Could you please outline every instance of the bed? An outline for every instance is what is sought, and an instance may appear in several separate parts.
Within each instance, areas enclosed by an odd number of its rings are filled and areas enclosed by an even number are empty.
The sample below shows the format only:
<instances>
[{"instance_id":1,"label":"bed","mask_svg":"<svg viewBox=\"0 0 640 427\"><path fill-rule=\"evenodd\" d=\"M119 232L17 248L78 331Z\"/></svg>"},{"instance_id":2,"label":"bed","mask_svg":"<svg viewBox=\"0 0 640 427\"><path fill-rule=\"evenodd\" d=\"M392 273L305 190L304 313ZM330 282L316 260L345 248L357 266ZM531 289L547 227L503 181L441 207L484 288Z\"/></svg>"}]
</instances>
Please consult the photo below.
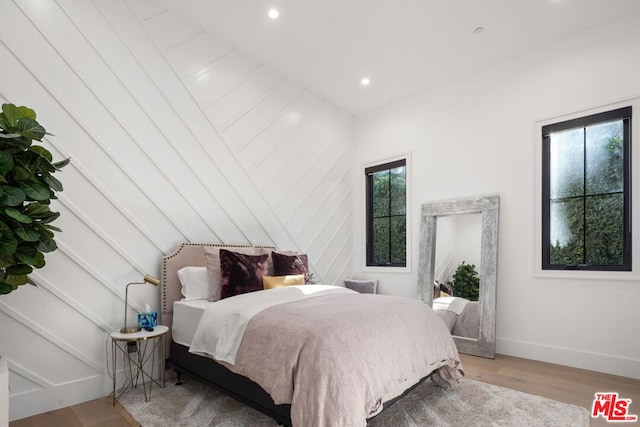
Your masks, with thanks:
<instances>
[{"instance_id":1,"label":"bed","mask_svg":"<svg viewBox=\"0 0 640 427\"><path fill-rule=\"evenodd\" d=\"M477 340L479 337L479 302L469 300L464 298L447 296L443 297L434 298L433 303L433 310L439 315L450 331L453 336L463 337Z\"/></svg>"},{"instance_id":2,"label":"bed","mask_svg":"<svg viewBox=\"0 0 640 427\"><path fill-rule=\"evenodd\" d=\"M203 380L226 394L259 410L285 425L366 425L366 420L374 416L427 377L443 387L453 387L464 374L452 336L435 313L418 301L408 298L360 294L344 288L324 285L299 285L258 291L226 298L216 302L194 299L187 302L177 272L184 268L208 266L204 251L254 251L268 253L276 248L182 243L174 253L163 258L161 268L161 323L170 328L166 351L168 366L174 368L179 375L184 372ZM208 335L220 325L227 325L227 319L242 317L241 339L234 341L233 351L221 354L202 346L227 333L212 338ZM267 276L274 274L270 257ZM229 306L234 315L222 314ZM271 298L276 302L266 304Z\"/></svg>"}]
</instances>

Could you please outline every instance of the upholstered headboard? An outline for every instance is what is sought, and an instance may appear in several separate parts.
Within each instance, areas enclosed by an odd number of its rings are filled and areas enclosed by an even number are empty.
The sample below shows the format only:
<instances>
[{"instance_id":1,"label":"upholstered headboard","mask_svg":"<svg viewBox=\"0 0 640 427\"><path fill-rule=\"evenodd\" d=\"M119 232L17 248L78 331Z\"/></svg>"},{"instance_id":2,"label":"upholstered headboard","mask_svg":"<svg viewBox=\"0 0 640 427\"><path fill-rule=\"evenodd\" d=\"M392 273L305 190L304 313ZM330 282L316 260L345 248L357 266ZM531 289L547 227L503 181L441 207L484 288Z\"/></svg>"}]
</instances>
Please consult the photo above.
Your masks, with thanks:
<instances>
[{"instance_id":1,"label":"upholstered headboard","mask_svg":"<svg viewBox=\"0 0 640 427\"><path fill-rule=\"evenodd\" d=\"M169 345L171 341L171 333L173 310L173 303L182 298L181 289L181 285L177 275L177 271L186 266L206 266L203 247L210 247L227 249L232 250L235 248L246 248L252 246L240 245L210 244L193 243L182 243L177 248L175 252L163 257L161 263L161 281L160 324L168 326L169 330L166 340L165 354L168 358L169 352ZM277 248L266 246L254 246L252 247L274 250Z\"/></svg>"}]
</instances>

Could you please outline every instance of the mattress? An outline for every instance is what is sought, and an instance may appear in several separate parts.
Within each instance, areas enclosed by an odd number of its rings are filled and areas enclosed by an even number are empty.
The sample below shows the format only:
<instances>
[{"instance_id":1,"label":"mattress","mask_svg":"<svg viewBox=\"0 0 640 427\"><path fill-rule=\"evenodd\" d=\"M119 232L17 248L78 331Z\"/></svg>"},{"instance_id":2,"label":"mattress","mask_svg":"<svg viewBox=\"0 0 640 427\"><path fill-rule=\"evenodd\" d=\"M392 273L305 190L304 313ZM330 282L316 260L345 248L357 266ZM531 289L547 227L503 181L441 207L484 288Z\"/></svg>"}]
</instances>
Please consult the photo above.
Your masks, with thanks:
<instances>
[{"instance_id":1,"label":"mattress","mask_svg":"<svg viewBox=\"0 0 640 427\"><path fill-rule=\"evenodd\" d=\"M192 300L190 301L174 301L173 307L172 339L177 343L185 346L190 347L199 322L208 304L213 304L206 300Z\"/></svg>"}]
</instances>

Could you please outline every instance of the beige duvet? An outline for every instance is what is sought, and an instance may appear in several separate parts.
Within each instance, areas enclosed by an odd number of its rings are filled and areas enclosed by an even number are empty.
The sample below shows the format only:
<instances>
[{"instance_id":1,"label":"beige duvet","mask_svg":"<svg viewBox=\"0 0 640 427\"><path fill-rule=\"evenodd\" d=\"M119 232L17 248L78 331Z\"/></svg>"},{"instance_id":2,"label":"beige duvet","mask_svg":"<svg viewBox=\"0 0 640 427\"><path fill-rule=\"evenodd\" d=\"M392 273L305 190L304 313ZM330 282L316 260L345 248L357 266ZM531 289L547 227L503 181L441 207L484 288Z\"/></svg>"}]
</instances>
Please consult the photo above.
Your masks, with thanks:
<instances>
[{"instance_id":1,"label":"beige duvet","mask_svg":"<svg viewBox=\"0 0 640 427\"><path fill-rule=\"evenodd\" d=\"M249 322L236 356L235 365L224 363L230 370L248 377L263 387L278 404L290 403L293 427L332 426L366 426L366 419L382 410L382 403L397 396L424 377L434 372L431 379L445 387L454 386L463 374L456 347L446 326L428 306L414 299L379 295L338 294L321 296L274 306L257 313Z\"/></svg>"}]
</instances>

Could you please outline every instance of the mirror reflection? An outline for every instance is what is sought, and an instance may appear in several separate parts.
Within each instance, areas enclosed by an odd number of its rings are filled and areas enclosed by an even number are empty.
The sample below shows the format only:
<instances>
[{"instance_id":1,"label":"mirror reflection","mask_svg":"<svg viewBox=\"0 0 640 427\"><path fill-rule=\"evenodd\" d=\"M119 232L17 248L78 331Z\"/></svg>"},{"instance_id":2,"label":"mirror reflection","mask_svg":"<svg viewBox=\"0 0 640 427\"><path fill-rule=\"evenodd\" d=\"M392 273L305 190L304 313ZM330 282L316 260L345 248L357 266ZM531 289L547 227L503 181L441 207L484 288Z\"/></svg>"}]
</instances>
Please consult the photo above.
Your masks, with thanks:
<instances>
[{"instance_id":1,"label":"mirror reflection","mask_svg":"<svg viewBox=\"0 0 640 427\"><path fill-rule=\"evenodd\" d=\"M481 248L482 220L480 212L474 214L439 216L436 220L436 244L434 270L434 290L432 307L441 317L453 335L467 338L478 339L479 335L479 316L478 303L480 292L480 281L478 269L481 261Z\"/></svg>"}]
</instances>

